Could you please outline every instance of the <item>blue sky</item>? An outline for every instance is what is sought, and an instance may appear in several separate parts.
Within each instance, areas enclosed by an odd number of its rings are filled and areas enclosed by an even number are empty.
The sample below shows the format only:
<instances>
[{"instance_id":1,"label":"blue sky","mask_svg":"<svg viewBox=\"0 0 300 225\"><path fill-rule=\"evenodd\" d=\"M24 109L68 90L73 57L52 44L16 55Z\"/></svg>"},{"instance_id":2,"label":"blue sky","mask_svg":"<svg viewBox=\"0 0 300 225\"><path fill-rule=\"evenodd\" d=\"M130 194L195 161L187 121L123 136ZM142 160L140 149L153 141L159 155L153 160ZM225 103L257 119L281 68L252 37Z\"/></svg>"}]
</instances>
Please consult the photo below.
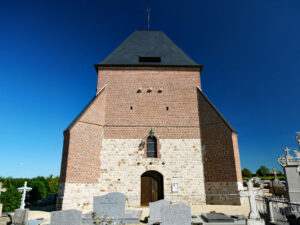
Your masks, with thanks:
<instances>
[{"instance_id":1,"label":"blue sky","mask_svg":"<svg viewBox=\"0 0 300 225\"><path fill-rule=\"evenodd\" d=\"M240 153L242 168L246 167L255 172L260 165L280 168L276 160L283 152L285 145L296 149L295 132L300 130L300 15L300 2L288 0L207 0L181 1L177 0L163 1L146 0L74 1L13 1L0 1L0 100L1 104L0 117L0 176L29 177L40 175L59 174L63 142L63 131L95 94L97 75L93 65L101 61L128 36L136 29L146 29L146 8L151 8L151 29L162 30L193 59L204 67L202 75L202 88L205 93L238 132Z\"/></svg>"}]
</instances>

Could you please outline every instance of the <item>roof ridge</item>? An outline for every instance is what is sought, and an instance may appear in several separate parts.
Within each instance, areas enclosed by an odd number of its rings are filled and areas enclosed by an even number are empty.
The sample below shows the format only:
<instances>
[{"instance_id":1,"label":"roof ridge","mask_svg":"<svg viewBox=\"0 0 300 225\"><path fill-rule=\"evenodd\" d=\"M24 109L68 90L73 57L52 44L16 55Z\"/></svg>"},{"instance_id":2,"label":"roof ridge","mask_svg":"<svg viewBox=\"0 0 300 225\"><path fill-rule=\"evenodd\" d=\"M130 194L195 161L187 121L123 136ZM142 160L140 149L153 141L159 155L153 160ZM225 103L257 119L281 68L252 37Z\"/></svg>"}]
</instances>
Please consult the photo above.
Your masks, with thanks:
<instances>
[{"instance_id":1,"label":"roof ridge","mask_svg":"<svg viewBox=\"0 0 300 225\"><path fill-rule=\"evenodd\" d=\"M76 122L80 120L80 119L83 115L88 109L96 99L101 94L106 87L107 85L106 83L100 90L89 102L84 108L75 118L64 131L64 133L69 130L74 126Z\"/></svg>"},{"instance_id":2,"label":"roof ridge","mask_svg":"<svg viewBox=\"0 0 300 225\"><path fill-rule=\"evenodd\" d=\"M199 91L205 99L212 107L220 117L225 123L232 132L237 133L236 131L225 118L216 107L208 98L202 91L200 87L197 84L197 87Z\"/></svg>"}]
</instances>

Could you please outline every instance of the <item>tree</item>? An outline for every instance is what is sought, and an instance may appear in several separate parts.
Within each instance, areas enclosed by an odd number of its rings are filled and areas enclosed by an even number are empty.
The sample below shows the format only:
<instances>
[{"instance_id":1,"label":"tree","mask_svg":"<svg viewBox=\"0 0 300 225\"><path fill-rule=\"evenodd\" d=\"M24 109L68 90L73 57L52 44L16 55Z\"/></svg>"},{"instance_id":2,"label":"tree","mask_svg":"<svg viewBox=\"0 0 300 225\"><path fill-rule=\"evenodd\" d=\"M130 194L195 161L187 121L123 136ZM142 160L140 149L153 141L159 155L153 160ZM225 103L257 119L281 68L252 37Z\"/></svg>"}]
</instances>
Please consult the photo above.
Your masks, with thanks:
<instances>
[{"instance_id":1,"label":"tree","mask_svg":"<svg viewBox=\"0 0 300 225\"><path fill-rule=\"evenodd\" d=\"M47 181L50 189L50 193L53 194L57 194L58 192L59 182L59 178L58 176L54 177L53 177L52 173L50 176L46 178Z\"/></svg>"},{"instance_id":2,"label":"tree","mask_svg":"<svg viewBox=\"0 0 300 225\"><path fill-rule=\"evenodd\" d=\"M242 175L243 177L247 177L251 178L252 176L252 174L250 170L246 168L245 167L242 171Z\"/></svg>"},{"instance_id":3,"label":"tree","mask_svg":"<svg viewBox=\"0 0 300 225\"><path fill-rule=\"evenodd\" d=\"M262 176L266 176L270 175L270 170L266 167L262 165L256 172L257 175Z\"/></svg>"},{"instance_id":4,"label":"tree","mask_svg":"<svg viewBox=\"0 0 300 225\"><path fill-rule=\"evenodd\" d=\"M30 198L33 202L34 201L40 200L46 198L48 192L47 188L45 184L41 179L37 178L33 178L30 182L29 180L29 186L33 189L29 192Z\"/></svg>"}]
</instances>

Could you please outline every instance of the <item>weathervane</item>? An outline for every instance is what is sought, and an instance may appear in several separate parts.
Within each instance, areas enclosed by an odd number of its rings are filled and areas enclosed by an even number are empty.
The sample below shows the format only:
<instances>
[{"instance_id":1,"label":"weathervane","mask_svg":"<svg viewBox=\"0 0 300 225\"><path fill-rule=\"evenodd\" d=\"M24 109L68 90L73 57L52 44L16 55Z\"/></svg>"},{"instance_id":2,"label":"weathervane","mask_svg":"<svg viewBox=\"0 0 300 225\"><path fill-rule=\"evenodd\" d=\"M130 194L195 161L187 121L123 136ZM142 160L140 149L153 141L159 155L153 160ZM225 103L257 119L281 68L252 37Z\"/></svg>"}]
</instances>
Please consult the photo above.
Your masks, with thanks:
<instances>
[{"instance_id":1,"label":"weathervane","mask_svg":"<svg viewBox=\"0 0 300 225\"><path fill-rule=\"evenodd\" d=\"M146 11L148 14L147 20L148 24L147 26L149 31L150 27L150 13L151 9L149 8L147 9L146 10Z\"/></svg>"}]
</instances>

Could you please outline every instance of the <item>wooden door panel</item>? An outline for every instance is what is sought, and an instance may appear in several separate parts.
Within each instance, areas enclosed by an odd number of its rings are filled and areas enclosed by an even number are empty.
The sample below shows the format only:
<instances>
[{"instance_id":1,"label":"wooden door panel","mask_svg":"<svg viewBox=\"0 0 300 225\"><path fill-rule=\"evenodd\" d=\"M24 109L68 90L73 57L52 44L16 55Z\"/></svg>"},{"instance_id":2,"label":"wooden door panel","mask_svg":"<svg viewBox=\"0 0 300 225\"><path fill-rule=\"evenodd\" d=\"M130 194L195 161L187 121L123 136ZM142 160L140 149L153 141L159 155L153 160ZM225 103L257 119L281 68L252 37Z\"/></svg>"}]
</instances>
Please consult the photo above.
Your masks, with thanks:
<instances>
[{"instance_id":1,"label":"wooden door panel","mask_svg":"<svg viewBox=\"0 0 300 225\"><path fill-rule=\"evenodd\" d=\"M141 205L144 206L148 206L150 201L151 201L151 177L142 177L141 182Z\"/></svg>"},{"instance_id":2,"label":"wooden door panel","mask_svg":"<svg viewBox=\"0 0 300 225\"><path fill-rule=\"evenodd\" d=\"M141 177L141 205L144 206L149 206L149 202L154 202L159 200L163 198L162 195L163 190L158 190L163 188L161 181L162 180L157 180L153 177L149 176L144 176L146 177Z\"/></svg>"},{"instance_id":3,"label":"wooden door panel","mask_svg":"<svg viewBox=\"0 0 300 225\"><path fill-rule=\"evenodd\" d=\"M158 200L158 182L153 178L151 178L151 202L154 202Z\"/></svg>"}]
</instances>

